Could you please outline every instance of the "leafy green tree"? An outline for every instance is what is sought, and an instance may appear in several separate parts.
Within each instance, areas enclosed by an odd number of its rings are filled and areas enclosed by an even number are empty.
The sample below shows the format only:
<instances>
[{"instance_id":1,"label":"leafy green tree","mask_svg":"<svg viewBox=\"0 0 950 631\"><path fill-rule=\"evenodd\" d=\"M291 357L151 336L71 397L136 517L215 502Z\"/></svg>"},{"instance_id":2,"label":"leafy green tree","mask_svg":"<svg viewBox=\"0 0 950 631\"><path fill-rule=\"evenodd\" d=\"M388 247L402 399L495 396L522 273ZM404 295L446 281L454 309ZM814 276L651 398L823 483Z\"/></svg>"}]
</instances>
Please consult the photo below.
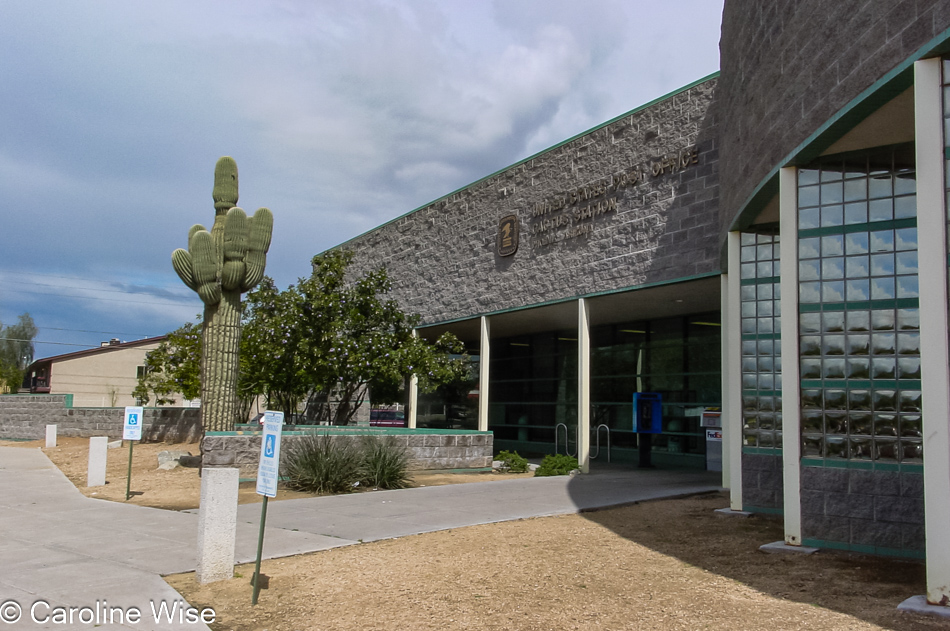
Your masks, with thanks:
<instances>
[{"instance_id":1,"label":"leafy green tree","mask_svg":"<svg viewBox=\"0 0 950 631\"><path fill-rule=\"evenodd\" d=\"M146 353L143 376L139 378L138 383L132 395L146 405L153 399L156 405L166 405L172 403L174 393L181 393L186 399L193 399L200 396L200 375L201 329L200 324L187 323L169 334L157 348Z\"/></svg>"},{"instance_id":2,"label":"leafy green tree","mask_svg":"<svg viewBox=\"0 0 950 631\"><path fill-rule=\"evenodd\" d=\"M16 392L23 382L25 370L33 361L35 349L33 341L38 331L32 318L27 312L19 316L17 324L6 326L0 325L0 391Z\"/></svg>"},{"instance_id":3,"label":"leafy green tree","mask_svg":"<svg viewBox=\"0 0 950 631\"><path fill-rule=\"evenodd\" d=\"M392 286L384 267L367 272L355 279L347 279L347 268L353 256L350 252L331 251L312 258L312 275L280 293L272 282L263 282L258 289L248 295L245 328L248 336L246 369L250 371L248 381L288 415L296 413L300 404L306 399L305 419L311 423L326 421L335 424L348 424L367 397L367 387L371 382L397 387L406 375L415 374L422 393L465 376L468 366L463 346L452 334L444 334L433 344L412 334L420 317L404 313L395 301L383 298Z\"/></svg>"}]
</instances>

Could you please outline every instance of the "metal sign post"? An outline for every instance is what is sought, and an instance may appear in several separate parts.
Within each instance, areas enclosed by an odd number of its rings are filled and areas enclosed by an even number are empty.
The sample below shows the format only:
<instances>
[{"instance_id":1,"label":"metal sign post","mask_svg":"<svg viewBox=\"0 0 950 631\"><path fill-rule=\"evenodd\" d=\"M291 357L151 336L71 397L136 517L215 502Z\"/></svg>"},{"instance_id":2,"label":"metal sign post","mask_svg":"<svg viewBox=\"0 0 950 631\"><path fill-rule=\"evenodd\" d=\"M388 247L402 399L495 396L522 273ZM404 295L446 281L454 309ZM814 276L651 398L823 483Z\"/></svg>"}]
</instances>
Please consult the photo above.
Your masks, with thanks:
<instances>
[{"instance_id":1,"label":"metal sign post","mask_svg":"<svg viewBox=\"0 0 950 631\"><path fill-rule=\"evenodd\" d=\"M266 411L263 420L263 432L261 450L257 479L256 492L263 496L262 511L261 515L255 571L252 580L253 590L252 605L257 605L260 588L260 571L268 498L276 496L279 473L279 465L281 434L284 416L282 412Z\"/></svg>"},{"instance_id":2,"label":"metal sign post","mask_svg":"<svg viewBox=\"0 0 950 631\"><path fill-rule=\"evenodd\" d=\"M126 501L130 499L130 486L134 441L141 440L141 427L143 420L144 411L143 407L137 406L126 406L125 410L123 434L123 440L129 440L129 456L127 476Z\"/></svg>"}]
</instances>

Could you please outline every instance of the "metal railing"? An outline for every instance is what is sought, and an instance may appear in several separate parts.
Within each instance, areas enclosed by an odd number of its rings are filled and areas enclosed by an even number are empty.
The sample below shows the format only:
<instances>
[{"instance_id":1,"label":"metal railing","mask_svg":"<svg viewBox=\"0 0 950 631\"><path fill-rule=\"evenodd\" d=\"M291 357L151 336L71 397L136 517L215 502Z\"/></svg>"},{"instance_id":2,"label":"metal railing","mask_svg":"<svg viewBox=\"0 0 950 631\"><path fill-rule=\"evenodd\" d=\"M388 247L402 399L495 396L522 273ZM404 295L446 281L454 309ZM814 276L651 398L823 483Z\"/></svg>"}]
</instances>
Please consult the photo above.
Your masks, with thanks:
<instances>
[{"instance_id":1,"label":"metal railing","mask_svg":"<svg viewBox=\"0 0 950 631\"><path fill-rule=\"evenodd\" d=\"M601 430L606 430L607 463L611 462L610 428L605 424L600 424L593 430L594 440L596 450L589 455L590 459L596 459L600 454L600 442ZM575 438L575 448L573 453L571 453L569 439L569 429L566 423L558 423L555 427L555 454L559 453L559 443L560 431L563 426L564 431L565 447L565 453L569 456L577 456L577 435ZM575 429L579 434L579 426Z\"/></svg>"},{"instance_id":2,"label":"metal railing","mask_svg":"<svg viewBox=\"0 0 950 631\"><path fill-rule=\"evenodd\" d=\"M607 462L610 463L611 459L610 434L610 428L605 424L600 424L594 429L596 451L590 455L590 459L596 459L600 454L600 441L601 429L606 430L607 458Z\"/></svg>"},{"instance_id":3,"label":"metal railing","mask_svg":"<svg viewBox=\"0 0 950 631\"><path fill-rule=\"evenodd\" d=\"M558 439L560 432L560 428L564 427L565 447L565 453L569 456L576 456L577 452L577 436L575 436L575 449L574 453L570 453L569 436L569 431L566 423L558 423L555 427L555 454L558 454Z\"/></svg>"}]
</instances>

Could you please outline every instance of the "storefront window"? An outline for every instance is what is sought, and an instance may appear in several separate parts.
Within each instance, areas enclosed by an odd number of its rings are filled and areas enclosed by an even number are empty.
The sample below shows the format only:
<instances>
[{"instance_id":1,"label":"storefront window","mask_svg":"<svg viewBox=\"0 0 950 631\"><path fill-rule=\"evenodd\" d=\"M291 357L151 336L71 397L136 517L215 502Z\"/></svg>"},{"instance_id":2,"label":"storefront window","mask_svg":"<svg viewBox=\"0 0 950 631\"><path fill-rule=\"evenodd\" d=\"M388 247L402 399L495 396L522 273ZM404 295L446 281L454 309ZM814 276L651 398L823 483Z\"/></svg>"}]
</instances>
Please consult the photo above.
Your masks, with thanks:
<instances>
[{"instance_id":1,"label":"storefront window","mask_svg":"<svg viewBox=\"0 0 950 631\"><path fill-rule=\"evenodd\" d=\"M632 401L634 392L657 392L663 396L662 433L653 437L653 451L692 462L693 466L703 466L705 454L705 435L699 423L704 407L718 407L721 401L720 330L719 312L690 316L628 322L594 327L591 331L591 430L605 424L609 429L613 459L635 459L638 436L634 433ZM567 424L573 450L577 424L577 336L575 331L559 331L492 340L489 429L493 430L497 444L526 453L550 453L554 449L556 425ZM606 436L601 432L602 450L606 458ZM559 450L563 453L564 434L561 430ZM592 434L592 450L596 442L596 434Z\"/></svg>"},{"instance_id":2,"label":"storefront window","mask_svg":"<svg viewBox=\"0 0 950 631\"><path fill-rule=\"evenodd\" d=\"M803 456L837 459L919 462L921 458L919 291L917 276L916 185L912 147L903 147L824 158L811 168L801 169L798 175L799 223L799 315Z\"/></svg>"}]
</instances>

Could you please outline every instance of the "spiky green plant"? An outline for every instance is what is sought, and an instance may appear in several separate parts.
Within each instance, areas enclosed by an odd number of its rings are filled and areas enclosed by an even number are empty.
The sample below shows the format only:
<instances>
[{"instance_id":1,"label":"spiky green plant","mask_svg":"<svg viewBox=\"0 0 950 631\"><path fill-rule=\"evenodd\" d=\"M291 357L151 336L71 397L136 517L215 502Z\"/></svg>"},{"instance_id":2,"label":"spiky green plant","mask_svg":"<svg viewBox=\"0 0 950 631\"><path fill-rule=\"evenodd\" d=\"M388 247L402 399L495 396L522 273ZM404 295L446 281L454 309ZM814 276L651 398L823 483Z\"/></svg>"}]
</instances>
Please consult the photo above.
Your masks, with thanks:
<instances>
[{"instance_id":1,"label":"spiky green plant","mask_svg":"<svg viewBox=\"0 0 950 631\"><path fill-rule=\"evenodd\" d=\"M343 437L332 437L327 434L307 433L288 442L282 454L281 470L288 488L309 493L323 493L336 494L353 492L362 475L363 455L357 444Z\"/></svg>"},{"instance_id":2,"label":"spiky green plant","mask_svg":"<svg viewBox=\"0 0 950 631\"><path fill-rule=\"evenodd\" d=\"M259 208L250 219L238 206L238 174L236 162L231 157L221 157L216 164L213 193L215 220L210 232L199 223L189 230L188 249L176 249L172 254L173 267L184 283L198 294L204 304L201 378L202 424L206 431L231 431L239 413L237 385L241 314L241 294L255 287L263 277L272 232L273 216L267 208Z\"/></svg>"},{"instance_id":3,"label":"spiky green plant","mask_svg":"<svg viewBox=\"0 0 950 631\"><path fill-rule=\"evenodd\" d=\"M411 487L412 483L408 470L411 463L411 459L405 444L399 444L394 437L366 436L361 443L362 457L362 472L361 483L369 488L392 489L401 489Z\"/></svg>"}]
</instances>

